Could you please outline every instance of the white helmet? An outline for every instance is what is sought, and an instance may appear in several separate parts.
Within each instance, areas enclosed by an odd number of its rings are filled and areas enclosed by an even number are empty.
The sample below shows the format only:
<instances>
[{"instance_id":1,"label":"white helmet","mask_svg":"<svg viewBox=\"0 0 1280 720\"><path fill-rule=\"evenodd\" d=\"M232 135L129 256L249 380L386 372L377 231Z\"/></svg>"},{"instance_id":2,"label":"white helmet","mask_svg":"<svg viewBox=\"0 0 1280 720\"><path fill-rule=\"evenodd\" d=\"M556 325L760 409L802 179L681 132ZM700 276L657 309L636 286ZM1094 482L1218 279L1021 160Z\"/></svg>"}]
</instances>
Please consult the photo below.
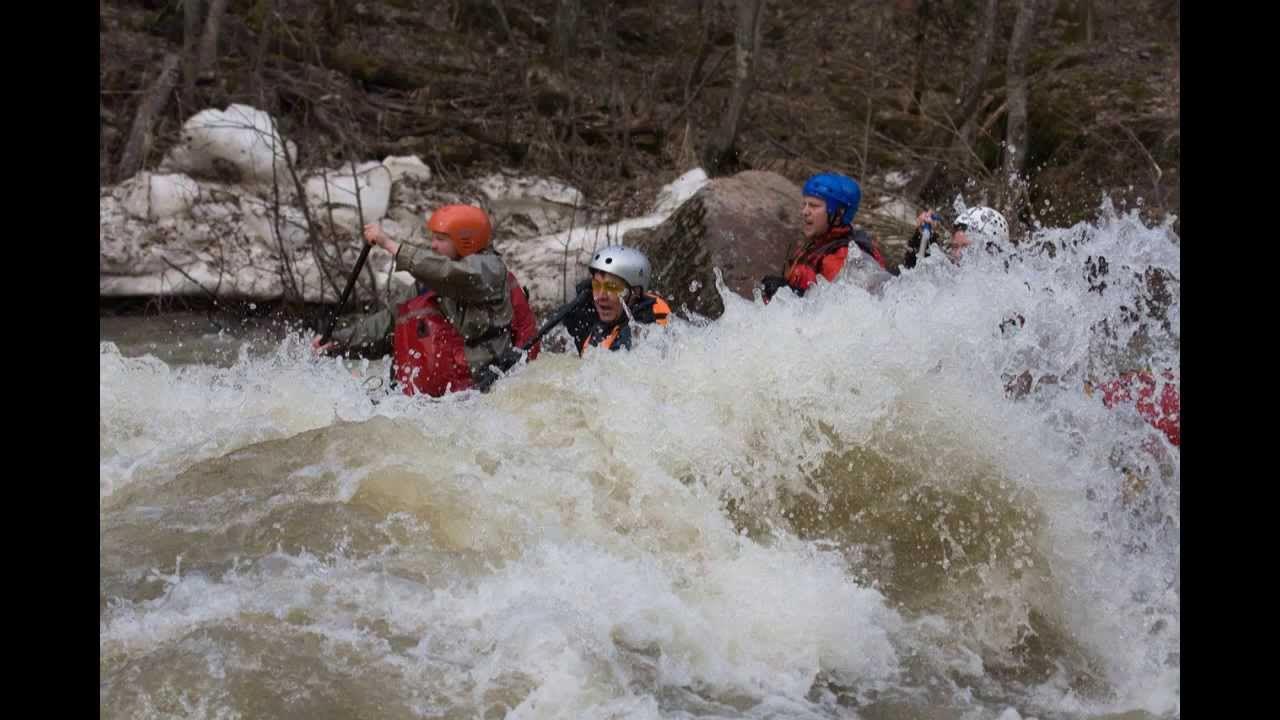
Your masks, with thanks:
<instances>
[{"instance_id":1,"label":"white helmet","mask_svg":"<svg viewBox=\"0 0 1280 720\"><path fill-rule=\"evenodd\" d=\"M990 207L982 206L975 206L967 209L956 218L954 226L964 226L967 235L971 236L975 239L1002 244L1009 244L1009 226L1003 215Z\"/></svg>"},{"instance_id":2,"label":"white helmet","mask_svg":"<svg viewBox=\"0 0 1280 720\"><path fill-rule=\"evenodd\" d=\"M638 286L642 289L647 289L650 281L651 271L649 260L643 253L636 249L620 245L606 247L596 252L589 266L590 270L597 270L621 277L630 286Z\"/></svg>"}]
</instances>

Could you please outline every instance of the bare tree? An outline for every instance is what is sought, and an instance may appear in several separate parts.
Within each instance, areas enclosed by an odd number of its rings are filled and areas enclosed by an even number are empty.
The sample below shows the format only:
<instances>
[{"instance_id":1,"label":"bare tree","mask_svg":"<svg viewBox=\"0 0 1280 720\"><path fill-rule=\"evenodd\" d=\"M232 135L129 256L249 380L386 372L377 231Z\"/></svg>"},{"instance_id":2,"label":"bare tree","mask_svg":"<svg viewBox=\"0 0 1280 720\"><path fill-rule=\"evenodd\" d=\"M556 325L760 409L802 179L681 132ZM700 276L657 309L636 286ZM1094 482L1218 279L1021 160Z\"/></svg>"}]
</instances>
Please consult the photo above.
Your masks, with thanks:
<instances>
[{"instance_id":1,"label":"bare tree","mask_svg":"<svg viewBox=\"0 0 1280 720\"><path fill-rule=\"evenodd\" d=\"M510 23L502 0L492 0L498 15L499 22L499 26L503 33L504 42L511 42L513 37Z\"/></svg>"},{"instance_id":2,"label":"bare tree","mask_svg":"<svg viewBox=\"0 0 1280 720\"><path fill-rule=\"evenodd\" d=\"M735 144L746 105L753 87L755 66L761 39L763 12L768 0L737 0L735 19L735 64L733 88L718 133L713 135L703 154L703 167L709 176L721 175L726 171L736 153Z\"/></svg>"},{"instance_id":3,"label":"bare tree","mask_svg":"<svg viewBox=\"0 0 1280 720\"><path fill-rule=\"evenodd\" d=\"M1027 105L1028 89L1026 65L1039 7L1043 0L1022 0L1015 21L1008 51L1006 76L1008 105L1008 116L1005 140L1004 165L1004 178L1008 184L1005 206L1008 214L1016 213L1022 197L1021 176L1025 165L1027 136Z\"/></svg>"},{"instance_id":4,"label":"bare tree","mask_svg":"<svg viewBox=\"0 0 1280 720\"><path fill-rule=\"evenodd\" d=\"M264 74L268 54L268 50L272 35L270 21L276 15L274 0L261 0L260 6L263 10L260 25L256 29L256 40L251 60L253 68L253 93L260 98L265 96Z\"/></svg>"},{"instance_id":5,"label":"bare tree","mask_svg":"<svg viewBox=\"0 0 1280 720\"><path fill-rule=\"evenodd\" d=\"M182 0L183 12L182 82L182 100L184 105L191 105L193 101L196 75L197 54L201 0Z\"/></svg>"},{"instance_id":6,"label":"bare tree","mask_svg":"<svg viewBox=\"0 0 1280 720\"><path fill-rule=\"evenodd\" d=\"M182 87L182 104L188 108L194 103L196 85L211 78L211 73L217 54L218 38L222 20L228 5L228 0L182 0L183 12ZM204 15L203 31L201 27L202 10L207 7L207 11Z\"/></svg>"},{"instance_id":7,"label":"bare tree","mask_svg":"<svg viewBox=\"0 0 1280 720\"><path fill-rule=\"evenodd\" d=\"M931 6L929 0L923 0L915 5L915 29L914 42L916 53L913 62L913 69L910 80L911 84L906 110L913 114L919 114L923 112L922 104L924 80L924 69L929 50L928 39L928 29Z\"/></svg>"},{"instance_id":8,"label":"bare tree","mask_svg":"<svg viewBox=\"0 0 1280 720\"><path fill-rule=\"evenodd\" d=\"M982 14L978 22L978 37L971 51L965 82L959 98L957 111L951 119L952 126L935 128L924 145L928 147L938 147L947 141L948 134L965 125L978 109L987 77L994 41L997 16L998 0L984 0ZM935 179L941 167L943 157L934 157L926 160L923 168L917 173L905 192L908 197L917 198ZM951 151L947 154L952 156L963 142L962 134L957 133L950 145Z\"/></svg>"},{"instance_id":9,"label":"bare tree","mask_svg":"<svg viewBox=\"0 0 1280 720\"><path fill-rule=\"evenodd\" d=\"M1175 45L1173 54L1174 70L1174 80L1175 88L1174 99L1176 111L1180 113L1180 75L1181 35L1180 12L1181 3L1174 3L1175 34Z\"/></svg>"},{"instance_id":10,"label":"bare tree","mask_svg":"<svg viewBox=\"0 0 1280 720\"><path fill-rule=\"evenodd\" d=\"M581 0L557 0L553 24L552 43L552 64L558 70L563 70L566 62L575 48L575 43L581 7Z\"/></svg>"},{"instance_id":11,"label":"bare tree","mask_svg":"<svg viewBox=\"0 0 1280 720\"><path fill-rule=\"evenodd\" d=\"M328 35L336 40L341 37L342 31L346 23L349 10L344 0L326 0L322 12L323 24Z\"/></svg>"},{"instance_id":12,"label":"bare tree","mask_svg":"<svg viewBox=\"0 0 1280 720\"><path fill-rule=\"evenodd\" d=\"M196 64L196 77L198 81L204 79L211 78L217 55L218 38L222 20L228 5L228 0L210 0L209 8L200 42L200 46Z\"/></svg>"}]
</instances>

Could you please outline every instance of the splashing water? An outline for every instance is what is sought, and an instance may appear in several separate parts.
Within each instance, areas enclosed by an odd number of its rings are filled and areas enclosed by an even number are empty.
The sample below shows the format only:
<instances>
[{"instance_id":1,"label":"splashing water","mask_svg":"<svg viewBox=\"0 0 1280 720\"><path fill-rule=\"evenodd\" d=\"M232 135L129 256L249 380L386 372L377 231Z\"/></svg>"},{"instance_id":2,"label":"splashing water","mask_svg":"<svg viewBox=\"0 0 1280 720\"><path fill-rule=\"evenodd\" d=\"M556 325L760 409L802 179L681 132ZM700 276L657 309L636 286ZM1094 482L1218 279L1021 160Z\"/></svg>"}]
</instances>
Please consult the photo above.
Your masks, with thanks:
<instances>
[{"instance_id":1,"label":"splashing water","mask_svg":"<svg viewBox=\"0 0 1280 720\"><path fill-rule=\"evenodd\" d=\"M1106 207L1098 223L1038 231L1014 253L969 249L960 267L934 256L886 284L880 297L839 281L798 298L783 292L767 306L725 292L722 318L641 329L633 352L549 355L516 370L487 395L464 393L437 400L367 393L364 378L386 376L386 364L316 360L295 336L264 355L243 352L229 367L131 357L104 341L100 358L101 704L106 716L655 717L1084 717L1131 711L1157 716L1180 716L1180 452L1131 407L1108 408L1084 386L1134 368L1179 371L1179 238Z\"/></svg>"}]
</instances>

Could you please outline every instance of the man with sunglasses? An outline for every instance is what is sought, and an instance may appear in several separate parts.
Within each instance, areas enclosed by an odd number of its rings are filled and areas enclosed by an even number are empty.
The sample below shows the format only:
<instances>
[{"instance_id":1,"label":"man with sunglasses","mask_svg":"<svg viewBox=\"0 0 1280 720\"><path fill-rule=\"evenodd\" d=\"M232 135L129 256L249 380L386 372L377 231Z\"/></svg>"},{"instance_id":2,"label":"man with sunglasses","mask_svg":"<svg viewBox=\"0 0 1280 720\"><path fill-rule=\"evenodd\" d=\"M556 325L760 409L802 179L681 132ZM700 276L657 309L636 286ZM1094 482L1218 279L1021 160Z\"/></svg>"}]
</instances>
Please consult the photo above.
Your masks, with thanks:
<instances>
[{"instance_id":1,"label":"man with sunglasses","mask_svg":"<svg viewBox=\"0 0 1280 720\"><path fill-rule=\"evenodd\" d=\"M953 262L958 262L963 249L976 241L982 246L998 249L1009 244L1009 226L1003 215L994 209L986 206L975 206L967 209L958 216L952 226L952 234L946 245L946 252ZM923 232L927 229L934 239L944 232L942 219L935 211L924 211L918 217L916 230L907 246L903 266L911 269L916 265ZM930 255L930 250L926 247L925 256Z\"/></svg>"},{"instance_id":2,"label":"man with sunglasses","mask_svg":"<svg viewBox=\"0 0 1280 720\"><path fill-rule=\"evenodd\" d=\"M655 292L648 290L652 281L650 264L646 256L637 249L620 245L604 247L595 253L589 265L592 303L580 306L565 321L565 327L573 338L581 356L593 347L609 348L612 352L622 348L630 350L633 338L632 323L667 325L671 310L667 302ZM585 289L585 281L579 288Z\"/></svg>"}]
</instances>

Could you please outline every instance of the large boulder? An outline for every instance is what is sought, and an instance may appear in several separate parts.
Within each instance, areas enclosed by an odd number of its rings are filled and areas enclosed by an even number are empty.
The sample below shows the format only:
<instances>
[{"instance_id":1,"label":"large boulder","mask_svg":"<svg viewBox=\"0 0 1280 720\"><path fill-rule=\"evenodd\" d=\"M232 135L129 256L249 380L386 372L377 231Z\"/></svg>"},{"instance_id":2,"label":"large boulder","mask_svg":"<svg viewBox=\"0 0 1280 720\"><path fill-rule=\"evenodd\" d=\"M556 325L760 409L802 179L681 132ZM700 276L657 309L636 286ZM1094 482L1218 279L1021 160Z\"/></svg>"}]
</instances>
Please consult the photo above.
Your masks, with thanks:
<instances>
[{"instance_id":1,"label":"large boulder","mask_svg":"<svg viewBox=\"0 0 1280 720\"><path fill-rule=\"evenodd\" d=\"M714 269L719 268L727 288L748 299L762 276L781 273L788 250L799 233L801 199L800 188L775 172L745 171L734 175L710 180L662 223L653 229L630 231L625 236L625 243L639 247L648 255L653 265L655 287L670 300L675 308L683 308L706 317L717 318L723 311L723 304L715 288Z\"/></svg>"},{"instance_id":2,"label":"large boulder","mask_svg":"<svg viewBox=\"0 0 1280 720\"><path fill-rule=\"evenodd\" d=\"M768 171L745 171L732 176L714 179L704 185L663 222L652 229L636 229L624 234L624 243L644 250L652 262L655 287L678 309L713 319L723 314L723 304L715 285L715 272L718 268L727 289L750 300L762 276L782 274L790 250L800 238L802 198L800 188L782 175ZM855 285L874 293L892 276L865 253L853 246L837 281Z\"/></svg>"}]
</instances>

